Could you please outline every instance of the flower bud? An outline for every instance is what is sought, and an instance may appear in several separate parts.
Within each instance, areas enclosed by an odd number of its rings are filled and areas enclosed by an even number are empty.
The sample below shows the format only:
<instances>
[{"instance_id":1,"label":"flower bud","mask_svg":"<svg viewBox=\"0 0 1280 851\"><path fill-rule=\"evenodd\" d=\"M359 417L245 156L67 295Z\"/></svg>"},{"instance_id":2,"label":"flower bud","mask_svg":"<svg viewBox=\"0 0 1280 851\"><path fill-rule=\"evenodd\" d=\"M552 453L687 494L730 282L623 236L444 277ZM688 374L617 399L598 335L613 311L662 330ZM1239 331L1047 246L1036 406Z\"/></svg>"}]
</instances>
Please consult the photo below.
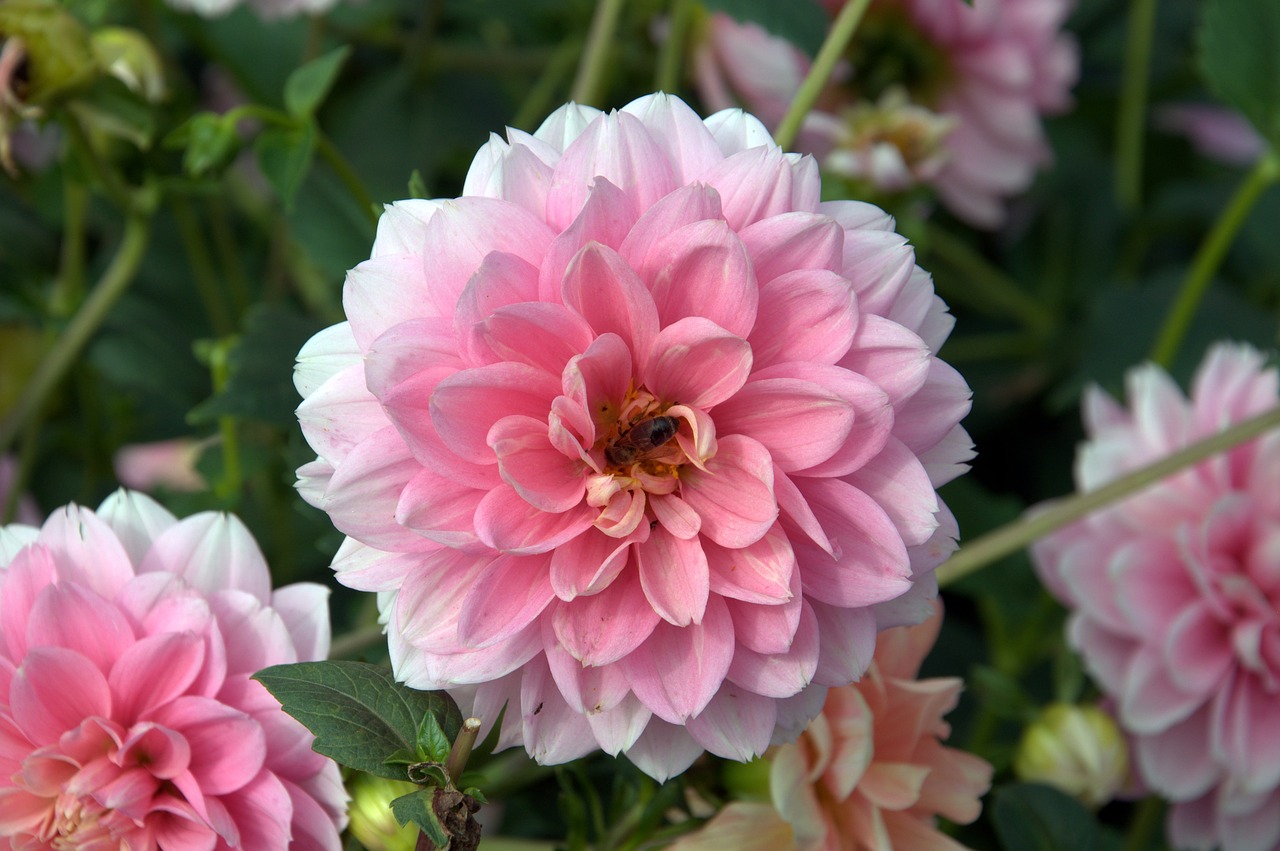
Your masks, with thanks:
<instances>
[{"instance_id":1,"label":"flower bud","mask_svg":"<svg viewBox=\"0 0 1280 851\"><path fill-rule=\"evenodd\" d=\"M131 29L120 27L108 27L93 33L92 48L99 67L105 73L117 78L131 90L147 101L153 103L162 100L165 94L165 83L162 60L153 46L141 33Z\"/></svg>"},{"instance_id":2,"label":"flower bud","mask_svg":"<svg viewBox=\"0 0 1280 851\"><path fill-rule=\"evenodd\" d=\"M1078 798L1087 805L1096 807L1108 802L1125 783L1128 773L1128 751L1126 742L1112 718L1097 706L1078 706L1066 704L1052 704L1025 731L1014 760L1014 772L1023 780L1050 785Z\"/></svg>"},{"instance_id":3,"label":"flower bud","mask_svg":"<svg viewBox=\"0 0 1280 851\"><path fill-rule=\"evenodd\" d=\"M96 71L88 34L84 27L59 4L42 0L8 0L0 5L0 41L4 41L6 54L13 56L20 48L22 56L0 80L0 93L9 108L18 111L20 106L40 106L61 95L91 82Z\"/></svg>"},{"instance_id":4,"label":"flower bud","mask_svg":"<svg viewBox=\"0 0 1280 851\"><path fill-rule=\"evenodd\" d=\"M349 806L349 831L369 851L414 851L420 830L411 822L401 827L390 808L391 801L399 797L416 791L418 787L411 783L383 778L368 774L360 773L348 785L352 796Z\"/></svg>"}]
</instances>

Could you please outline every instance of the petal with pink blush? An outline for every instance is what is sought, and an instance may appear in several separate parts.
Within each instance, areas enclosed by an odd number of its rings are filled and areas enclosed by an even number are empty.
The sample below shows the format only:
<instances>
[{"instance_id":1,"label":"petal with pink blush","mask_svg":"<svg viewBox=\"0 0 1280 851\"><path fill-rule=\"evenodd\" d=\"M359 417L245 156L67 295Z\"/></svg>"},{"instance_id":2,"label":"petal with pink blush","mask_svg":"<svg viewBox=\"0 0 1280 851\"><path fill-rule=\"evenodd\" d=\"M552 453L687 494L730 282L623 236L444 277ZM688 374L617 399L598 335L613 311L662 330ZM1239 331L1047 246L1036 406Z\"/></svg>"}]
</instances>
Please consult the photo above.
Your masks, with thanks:
<instances>
[{"instance_id":1,"label":"petal with pink blush","mask_svg":"<svg viewBox=\"0 0 1280 851\"><path fill-rule=\"evenodd\" d=\"M855 411L847 401L815 384L795 379L776 378L748 381L735 396L716 408L715 419L719 432L743 434L760 442L780 468L788 472L812 467L826 460L845 443L853 424Z\"/></svg>"},{"instance_id":2,"label":"petal with pink blush","mask_svg":"<svg viewBox=\"0 0 1280 851\"><path fill-rule=\"evenodd\" d=\"M563 763L582 757L596 748L596 743L584 716L567 705L544 660L538 659L526 666L522 673L520 711L522 726L522 738L530 755L539 761L549 763Z\"/></svg>"},{"instance_id":3,"label":"petal with pink blush","mask_svg":"<svg viewBox=\"0 0 1280 851\"><path fill-rule=\"evenodd\" d=\"M13 719L31 743L38 746L54 744L63 733L77 728L87 718L96 716L111 717L112 705L111 693L105 676L89 659L71 650L53 647L36 647L28 651L12 683L9 694L9 705ZM67 683L76 683L76 688L67 688Z\"/></svg>"},{"instance_id":4,"label":"petal with pink blush","mask_svg":"<svg viewBox=\"0 0 1280 851\"><path fill-rule=\"evenodd\" d=\"M184 632L154 635L141 639L124 653L110 671L108 680L113 696L113 719L129 726L141 715L156 707L187 693L190 686L197 678L205 658L205 640L201 636Z\"/></svg>"},{"instance_id":5,"label":"petal with pink blush","mask_svg":"<svg viewBox=\"0 0 1280 851\"><path fill-rule=\"evenodd\" d=\"M567 602L581 596L588 596L603 591L626 566L631 552L631 545L647 536L647 530L642 534L639 529L631 536L621 539L612 537L592 528L552 551L549 576L557 597Z\"/></svg>"},{"instance_id":6,"label":"petal with pink blush","mask_svg":"<svg viewBox=\"0 0 1280 851\"><path fill-rule=\"evenodd\" d=\"M1231 631L1203 603L1188 606L1165 626L1167 632L1164 638L1163 648L1170 678L1180 689L1207 695L1216 692L1236 662L1231 641Z\"/></svg>"},{"instance_id":7,"label":"petal with pink blush","mask_svg":"<svg viewBox=\"0 0 1280 851\"><path fill-rule=\"evenodd\" d=\"M637 214L630 199L615 185L603 177L597 177L592 183L586 202L571 225L555 237L537 274L537 299L546 302L556 302L560 300L565 274L573 260L584 247L592 242L616 251L623 242L636 220Z\"/></svg>"},{"instance_id":8,"label":"petal with pink blush","mask_svg":"<svg viewBox=\"0 0 1280 851\"><path fill-rule=\"evenodd\" d=\"M187 696L169 702L151 712L147 720L182 733L190 747L192 756L191 773L206 796L224 795L242 788L258 774L265 758L267 745L261 727L245 714L214 700Z\"/></svg>"},{"instance_id":9,"label":"petal with pink blush","mask_svg":"<svg viewBox=\"0 0 1280 851\"><path fill-rule=\"evenodd\" d=\"M531 505L542 511L556 513L567 511L582 502L585 492L585 477L588 470L581 460L568 457L550 442L546 421L524 416L510 416L497 421L490 430L488 440L497 458L503 478Z\"/></svg>"},{"instance_id":10,"label":"petal with pink blush","mask_svg":"<svg viewBox=\"0 0 1280 851\"><path fill-rule=\"evenodd\" d=\"M427 294L440 316L451 316L468 283L490 253L496 251L512 254L537 267L554 237L552 230L541 220L519 205L502 200L474 197L465 197L444 202L425 228L420 258L430 258L427 273L429 281Z\"/></svg>"},{"instance_id":11,"label":"petal with pink blush","mask_svg":"<svg viewBox=\"0 0 1280 851\"><path fill-rule=\"evenodd\" d=\"M608 429L617 420L620 405L630 387L632 379L632 361L631 354L622 338L611 332L597 337L584 352L570 360L561 376L563 393L578 406L565 421L575 427L587 445L594 443L598 428Z\"/></svg>"},{"instance_id":12,"label":"petal with pink blush","mask_svg":"<svg viewBox=\"0 0 1280 851\"><path fill-rule=\"evenodd\" d=\"M475 579L463 601L458 620L458 638L461 643L471 648L481 648L507 640L536 619L555 597L549 578L550 556L517 556L505 555L497 558Z\"/></svg>"},{"instance_id":13,"label":"petal with pink blush","mask_svg":"<svg viewBox=\"0 0 1280 851\"><path fill-rule=\"evenodd\" d=\"M52 513L41 528L40 542L47 550L56 566L59 581L74 581L84 585L109 600L135 574L135 566L113 531L92 511L70 504Z\"/></svg>"},{"instance_id":14,"label":"petal with pink blush","mask_svg":"<svg viewBox=\"0 0 1280 851\"><path fill-rule=\"evenodd\" d=\"M937 494L917 456L891 436L881 452L847 477L846 481L873 499L885 510L908 547L922 545L930 539L939 524L937 517L939 506Z\"/></svg>"},{"instance_id":15,"label":"petal with pink blush","mask_svg":"<svg viewBox=\"0 0 1280 851\"><path fill-rule=\"evenodd\" d=\"M865 608L850 610L833 607L815 600L810 603L817 620L819 635L819 649L818 664L813 677L814 682L830 686L845 686L861 678L871 663L877 642L877 622L873 612Z\"/></svg>"},{"instance_id":16,"label":"petal with pink blush","mask_svg":"<svg viewBox=\"0 0 1280 851\"><path fill-rule=\"evenodd\" d=\"M458 372L438 384L430 399L430 416L436 431L447 446L465 460L477 464L490 464L496 460L486 438L494 423L506 416L521 415L545 419L550 410L552 401L560 392L558 376L526 364L514 363L498 363Z\"/></svg>"},{"instance_id":17,"label":"petal with pink blush","mask_svg":"<svg viewBox=\"0 0 1280 851\"><path fill-rule=\"evenodd\" d=\"M742 548L726 548L707 540L702 541L708 562L710 590L720 596L749 603L769 606L784 603L792 597L792 579L795 568L794 552L786 535L779 526L774 525L757 541Z\"/></svg>"},{"instance_id":18,"label":"petal with pink blush","mask_svg":"<svg viewBox=\"0 0 1280 851\"><path fill-rule=\"evenodd\" d=\"M964 418L971 406L972 394L962 376L954 368L935 358L930 363L929 376L924 386L903 406L897 409L894 435L914 452L922 453L935 445L951 431L950 425Z\"/></svg>"},{"instance_id":19,"label":"petal with pink blush","mask_svg":"<svg viewBox=\"0 0 1280 851\"><path fill-rule=\"evenodd\" d=\"M593 180L601 176L624 192L636 210L645 210L678 186L671 164L646 127L634 116L624 113L600 114L565 150L554 170L546 208L547 223L557 232L566 229L578 215L586 202Z\"/></svg>"},{"instance_id":20,"label":"petal with pink blush","mask_svg":"<svg viewBox=\"0 0 1280 851\"><path fill-rule=\"evenodd\" d=\"M739 236L746 245L752 260L758 282L763 287L780 275L798 270L826 270L838 273L843 269L844 232L836 222L826 216L804 212L789 212L749 225L739 231Z\"/></svg>"},{"instance_id":21,"label":"petal with pink blush","mask_svg":"<svg viewBox=\"0 0 1280 851\"><path fill-rule=\"evenodd\" d=\"M723 201L725 219L734 230L740 230L753 223L797 209L793 201L795 172L792 162L780 149L770 146L759 146L735 153L724 160L704 176L704 180L719 192Z\"/></svg>"},{"instance_id":22,"label":"petal with pink blush","mask_svg":"<svg viewBox=\"0 0 1280 851\"><path fill-rule=\"evenodd\" d=\"M228 674L251 673L273 664L290 664L298 661L287 627L279 614L250 595L237 591L225 591L209 596L210 605L215 614L225 647Z\"/></svg>"},{"instance_id":23,"label":"petal with pink blush","mask_svg":"<svg viewBox=\"0 0 1280 851\"><path fill-rule=\"evenodd\" d=\"M244 591L264 602L270 598L270 576L263 554L243 522L233 515L210 512L203 512L184 519L157 538L138 572L167 572L181 577L198 589L207 593L224 589L236 589Z\"/></svg>"},{"instance_id":24,"label":"petal with pink blush","mask_svg":"<svg viewBox=\"0 0 1280 851\"><path fill-rule=\"evenodd\" d=\"M624 698L615 706L597 713L587 715L587 720L600 747L605 753L615 756L620 752L630 749L643 733L652 717L652 712L629 691Z\"/></svg>"},{"instance_id":25,"label":"petal with pink blush","mask_svg":"<svg viewBox=\"0 0 1280 851\"><path fill-rule=\"evenodd\" d=\"M505 360L527 363L559 376L569 360L585 350L595 338L592 329L577 313L561 305L537 302L500 307L473 329L478 338L473 347L484 362Z\"/></svg>"},{"instance_id":26,"label":"petal with pink blush","mask_svg":"<svg viewBox=\"0 0 1280 851\"><path fill-rule=\"evenodd\" d=\"M888 516L880 506L860 491L845 482L834 479L805 479L798 482L799 487L835 547L836 558L830 557L810 545L802 546L794 541L806 595L832 605L855 608L893 599L911 588L911 571L905 546Z\"/></svg>"},{"instance_id":27,"label":"petal with pink blush","mask_svg":"<svg viewBox=\"0 0 1280 851\"><path fill-rule=\"evenodd\" d=\"M59 647L75 651L92 662L105 674L110 671L112 665L136 640L132 627L118 608L78 583L61 583L46 585L36 597L25 629L27 645L34 647L44 646Z\"/></svg>"},{"instance_id":28,"label":"petal with pink blush","mask_svg":"<svg viewBox=\"0 0 1280 851\"><path fill-rule=\"evenodd\" d=\"M759 293L750 259L743 244L723 220L705 220L687 225L657 241L644 263L637 271L650 287L662 326L669 326L683 318L697 316L710 320L731 333L745 338L755 326Z\"/></svg>"},{"instance_id":29,"label":"petal with pink blush","mask_svg":"<svg viewBox=\"0 0 1280 851\"><path fill-rule=\"evenodd\" d=\"M293 813L291 799L281 780L272 773L264 771L243 787L221 799L238 830L241 848L275 848L290 847L290 833L289 828Z\"/></svg>"},{"instance_id":30,"label":"petal with pink blush","mask_svg":"<svg viewBox=\"0 0 1280 851\"><path fill-rule=\"evenodd\" d=\"M760 288L759 318L748 338L752 346L756 370L778 363L797 361L830 364L838 362L850 349L859 321L856 298L849 280L827 269L787 271Z\"/></svg>"},{"instance_id":31,"label":"petal with pink blush","mask_svg":"<svg viewBox=\"0 0 1280 851\"><path fill-rule=\"evenodd\" d=\"M682 726L668 723L656 717L649 720L643 732L626 751L626 758L659 783L686 771L703 752L702 746L697 743Z\"/></svg>"},{"instance_id":32,"label":"petal with pink blush","mask_svg":"<svg viewBox=\"0 0 1280 851\"><path fill-rule=\"evenodd\" d=\"M548 619L544 619L542 625L548 665L565 700L577 712L592 714L608 710L618 704L631 693L625 675L619 666L584 666L559 645Z\"/></svg>"},{"instance_id":33,"label":"petal with pink blush","mask_svg":"<svg viewBox=\"0 0 1280 851\"><path fill-rule=\"evenodd\" d=\"M134 564L139 564L155 538L179 521L176 517L152 498L144 493L119 488L106 498L95 513L112 528ZM0 562L5 559L0 553Z\"/></svg>"},{"instance_id":34,"label":"petal with pink blush","mask_svg":"<svg viewBox=\"0 0 1280 851\"><path fill-rule=\"evenodd\" d=\"M686 226L700 221L723 219L719 194L700 182L683 186L669 194L643 213L618 249L620 254L630 266L637 269L656 264L657 260L648 260L654 253L654 246L669 235Z\"/></svg>"},{"instance_id":35,"label":"petal with pink blush","mask_svg":"<svg viewBox=\"0 0 1280 851\"><path fill-rule=\"evenodd\" d=\"M352 335L349 323L344 322L329 327L318 333L305 343L298 355L293 374L294 386L300 396L305 399L326 381L344 368L360 360L362 351Z\"/></svg>"},{"instance_id":36,"label":"petal with pink blush","mask_svg":"<svg viewBox=\"0 0 1280 851\"><path fill-rule=\"evenodd\" d=\"M1123 691L1120 695L1120 717L1127 728L1136 733L1157 733L1184 719L1205 702L1209 696L1201 693L1184 691L1174 684L1158 649L1143 647L1132 657Z\"/></svg>"},{"instance_id":37,"label":"petal with pink blush","mask_svg":"<svg viewBox=\"0 0 1280 851\"><path fill-rule=\"evenodd\" d=\"M1213 750L1222 755L1231 767L1233 776L1244 792L1256 794L1274 792L1280 784L1280 729L1272 722L1276 705L1274 690L1252 673L1237 670L1233 680L1214 702L1211 718L1211 739Z\"/></svg>"},{"instance_id":38,"label":"petal with pink blush","mask_svg":"<svg viewBox=\"0 0 1280 851\"><path fill-rule=\"evenodd\" d=\"M480 542L474 527L475 510L489 491L467 486L428 470L419 470L401 491L395 512L395 522L433 542L470 552L484 551L487 547Z\"/></svg>"},{"instance_id":39,"label":"petal with pink blush","mask_svg":"<svg viewBox=\"0 0 1280 851\"><path fill-rule=\"evenodd\" d=\"M627 263L614 250L595 242L584 245L565 270L561 293L564 304L578 312L590 325L597 335L616 334L627 346L631 354L642 364L652 346L659 327L657 308L646 286Z\"/></svg>"},{"instance_id":40,"label":"petal with pink blush","mask_svg":"<svg viewBox=\"0 0 1280 851\"><path fill-rule=\"evenodd\" d=\"M383 403L395 396L398 388L409 381L416 388L424 388L422 374L427 373L438 376L431 386L446 376L463 368L465 364L458 355L458 340L449 322L441 317L411 319L395 325L375 339L363 355L363 385Z\"/></svg>"},{"instance_id":41,"label":"petal with pink blush","mask_svg":"<svg viewBox=\"0 0 1280 851\"><path fill-rule=\"evenodd\" d=\"M819 653L819 632L815 616L808 604L802 604L799 621L790 645L783 651L771 654L759 653L739 645L727 676L729 680L757 694L773 698L785 698L793 696L809 685L815 675ZM735 619L735 636L738 623Z\"/></svg>"},{"instance_id":42,"label":"petal with pink blush","mask_svg":"<svg viewBox=\"0 0 1280 851\"><path fill-rule=\"evenodd\" d=\"M665 622L658 624L642 647L628 655L622 663L631 680L633 693L660 718L674 724L681 724L702 711L720 688L729 669L734 653L734 641L732 620L724 603L719 597L711 596L708 601L702 622L685 627L677 627Z\"/></svg>"},{"instance_id":43,"label":"petal with pink blush","mask_svg":"<svg viewBox=\"0 0 1280 851\"><path fill-rule=\"evenodd\" d=\"M865 313L887 316L892 314L915 269L913 248L902 235L892 232L858 230L845 232L842 274L850 280L858 296L860 309ZM932 283L926 278L915 289L922 289Z\"/></svg>"},{"instance_id":44,"label":"petal with pink blush","mask_svg":"<svg viewBox=\"0 0 1280 851\"><path fill-rule=\"evenodd\" d=\"M300 425L309 445L317 454L334 462L340 461L360 440L388 425L388 418L377 398L366 388L366 364L357 362L347 367L315 390L296 410Z\"/></svg>"},{"instance_id":45,"label":"petal with pink blush","mask_svg":"<svg viewBox=\"0 0 1280 851\"><path fill-rule=\"evenodd\" d=\"M577 597L572 602L556 604L551 616L556 636L567 651L584 665L606 666L625 657L647 640L661 619L648 602L641 587L638 570L623 570L616 580L598 594Z\"/></svg>"},{"instance_id":46,"label":"petal with pink blush","mask_svg":"<svg viewBox=\"0 0 1280 851\"><path fill-rule=\"evenodd\" d=\"M884 392L870 380L842 368L813 363L792 362L773 366L756 371L752 380L785 379L808 382L845 401L853 409L853 419L844 441L824 460L802 470L792 471L804 477L829 477L846 475L858 469L881 451L894 427L895 415Z\"/></svg>"},{"instance_id":47,"label":"petal with pink blush","mask_svg":"<svg viewBox=\"0 0 1280 851\"><path fill-rule=\"evenodd\" d=\"M638 98L625 106L621 111L638 117L649 130L655 143L661 147L674 168L676 180L685 184L700 177L704 172L722 159L723 155L704 123L694 111L678 97L659 92Z\"/></svg>"},{"instance_id":48,"label":"petal with pink blush","mask_svg":"<svg viewBox=\"0 0 1280 851\"><path fill-rule=\"evenodd\" d=\"M376 338L395 325L405 321L437 316L440 312L430 298L425 268L420 255L389 255L364 261L348 272L343 289L343 305L353 337L361 349L366 349Z\"/></svg>"},{"instance_id":49,"label":"petal with pink blush","mask_svg":"<svg viewBox=\"0 0 1280 851\"><path fill-rule=\"evenodd\" d=\"M707 604L709 589L707 560L699 540L677 538L661 526L651 532L648 540L635 546L641 584L646 597L660 617L677 627L700 623Z\"/></svg>"},{"instance_id":50,"label":"petal with pink blush","mask_svg":"<svg viewBox=\"0 0 1280 851\"><path fill-rule=\"evenodd\" d=\"M693 469L682 477L681 497L702 517L702 533L713 542L731 549L745 547L761 539L777 519L778 509L772 493L773 469L768 451L756 441L741 435L731 435L720 438L718 454L707 465L707 471Z\"/></svg>"},{"instance_id":51,"label":"petal with pink blush","mask_svg":"<svg viewBox=\"0 0 1280 851\"><path fill-rule=\"evenodd\" d=\"M330 642L330 623L328 603L331 593L330 589L317 583L303 582L292 584L275 590L270 601L271 606L280 616L285 623L296 650L299 661L320 661L328 658Z\"/></svg>"},{"instance_id":52,"label":"petal with pink blush","mask_svg":"<svg viewBox=\"0 0 1280 851\"><path fill-rule=\"evenodd\" d=\"M1198 710L1186 719L1163 732L1139 737L1134 740L1133 752L1137 770L1158 791L1176 800L1189 800L1202 795L1221 779L1222 769L1205 743L1210 735L1210 708L1206 706Z\"/></svg>"},{"instance_id":53,"label":"petal with pink blush","mask_svg":"<svg viewBox=\"0 0 1280 851\"><path fill-rule=\"evenodd\" d=\"M474 350L474 328L499 308L515 304L538 301L538 269L526 260L515 255L503 252L492 252L485 257L479 268L469 280L456 305L452 326L456 335L457 350L469 357L470 365L478 365Z\"/></svg>"},{"instance_id":54,"label":"petal with pink blush","mask_svg":"<svg viewBox=\"0 0 1280 851\"><path fill-rule=\"evenodd\" d=\"M745 649L761 654L776 654L786 652L792 645L800 621L803 601L799 573L792 570L786 596L781 601L765 603L746 602L729 596L724 599L733 619L735 635L740 650Z\"/></svg>"},{"instance_id":55,"label":"petal with pink blush","mask_svg":"<svg viewBox=\"0 0 1280 851\"><path fill-rule=\"evenodd\" d=\"M734 685L725 685L698 716L689 720L686 726L691 736L712 754L728 759L745 762L762 755L769 745L776 723L777 701Z\"/></svg>"},{"instance_id":56,"label":"petal with pink blush","mask_svg":"<svg viewBox=\"0 0 1280 851\"><path fill-rule=\"evenodd\" d=\"M701 527L701 519L695 510L679 497L673 494L653 495L648 501L655 517L667 532L679 539L690 540L697 536Z\"/></svg>"},{"instance_id":57,"label":"petal with pink blush","mask_svg":"<svg viewBox=\"0 0 1280 851\"><path fill-rule=\"evenodd\" d=\"M374 256L416 254L420 253L422 236L426 224L440 207L440 201L421 199L408 199L385 205L378 219L372 252Z\"/></svg>"},{"instance_id":58,"label":"petal with pink blush","mask_svg":"<svg viewBox=\"0 0 1280 851\"><path fill-rule=\"evenodd\" d=\"M752 366L751 349L746 340L701 317L686 317L664 328L654 342L651 357L642 368L643 382L660 399L695 408L710 408L733 396L744 384Z\"/></svg>"},{"instance_id":59,"label":"petal with pink blush","mask_svg":"<svg viewBox=\"0 0 1280 851\"><path fill-rule=\"evenodd\" d=\"M484 571L492 559L467 555L453 550L442 550L424 559L406 579L392 603L388 605L389 616L396 621L405 642L426 651L453 653L464 649L457 639L457 626L463 603L475 581Z\"/></svg>"},{"instance_id":60,"label":"petal with pink blush","mask_svg":"<svg viewBox=\"0 0 1280 851\"><path fill-rule=\"evenodd\" d=\"M864 316L854 335L851 347L838 364L842 367L867 377L885 392L894 406L899 407L922 387L927 379L931 355L923 341L916 334L896 323L873 314Z\"/></svg>"},{"instance_id":61,"label":"petal with pink blush","mask_svg":"<svg viewBox=\"0 0 1280 851\"><path fill-rule=\"evenodd\" d=\"M476 532L481 542L499 551L517 554L529 554L545 552L565 543L590 528L598 512L583 503L561 513L545 512L530 504L510 485L502 485L489 492L477 506L475 517Z\"/></svg>"}]
</instances>

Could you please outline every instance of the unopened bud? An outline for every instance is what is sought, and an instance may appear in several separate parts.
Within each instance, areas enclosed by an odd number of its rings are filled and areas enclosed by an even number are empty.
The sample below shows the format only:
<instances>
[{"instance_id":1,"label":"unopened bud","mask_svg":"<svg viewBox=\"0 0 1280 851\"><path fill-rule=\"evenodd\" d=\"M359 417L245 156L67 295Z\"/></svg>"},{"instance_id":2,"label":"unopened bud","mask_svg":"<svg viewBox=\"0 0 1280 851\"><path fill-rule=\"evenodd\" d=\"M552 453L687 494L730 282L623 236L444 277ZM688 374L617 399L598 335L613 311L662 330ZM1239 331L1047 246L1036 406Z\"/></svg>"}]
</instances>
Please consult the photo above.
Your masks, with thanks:
<instances>
[{"instance_id":1,"label":"unopened bud","mask_svg":"<svg viewBox=\"0 0 1280 851\"><path fill-rule=\"evenodd\" d=\"M1096 706L1078 706L1066 704L1052 704L1026 729L1014 760L1014 771L1021 779L1053 786L1095 808L1109 801L1125 783L1128 775L1128 746L1111 716Z\"/></svg>"},{"instance_id":2,"label":"unopened bud","mask_svg":"<svg viewBox=\"0 0 1280 851\"><path fill-rule=\"evenodd\" d=\"M94 33L92 39L93 52L102 71L120 80L131 90L147 101L153 103L160 101L165 96L165 84L162 60L153 46L141 33L131 29L120 27L108 27Z\"/></svg>"}]
</instances>

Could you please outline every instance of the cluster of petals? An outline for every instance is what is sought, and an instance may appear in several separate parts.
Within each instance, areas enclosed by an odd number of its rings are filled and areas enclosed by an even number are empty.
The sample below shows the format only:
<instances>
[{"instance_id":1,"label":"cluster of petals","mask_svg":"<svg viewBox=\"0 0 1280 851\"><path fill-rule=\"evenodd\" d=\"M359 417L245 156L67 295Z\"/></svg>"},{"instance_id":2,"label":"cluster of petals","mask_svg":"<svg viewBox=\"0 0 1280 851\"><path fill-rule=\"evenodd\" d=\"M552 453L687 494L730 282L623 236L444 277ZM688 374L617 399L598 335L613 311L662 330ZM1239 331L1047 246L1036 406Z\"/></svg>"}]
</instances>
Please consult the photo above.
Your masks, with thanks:
<instances>
[{"instance_id":1,"label":"cluster of petals","mask_svg":"<svg viewBox=\"0 0 1280 851\"><path fill-rule=\"evenodd\" d=\"M1131 738L1133 762L1144 784L1172 802L1167 827L1175 848L1280 849L1280 487L1280 431L1220 454L1042 540L1033 550L1037 568L1048 588L1072 610L1067 635L1098 684L1114 701L1117 719ZM1083 413L1088 438L1076 457L1077 487L1090 491L1125 473L1280 404L1276 369L1266 369L1264 355L1243 344L1219 344L1211 349L1194 377L1189 400L1163 371L1150 364L1133 370L1127 378L1128 409L1093 387L1084 398Z\"/></svg>"},{"instance_id":2,"label":"cluster of petals","mask_svg":"<svg viewBox=\"0 0 1280 851\"><path fill-rule=\"evenodd\" d=\"M886 139L902 149L899 169L882 162L893 152L873 139L850 138L847 125L851 111L869 108L883 93L860 90L860 80L878 77L876 68L839 67L799 136L799 145L835 171L849 156L848 145L875 147L866 172L850 176L874 179L883 174L894 180L882 190L896 190L905 169L930 186L955 215L977 227L994 228L1004 220L1004 199L1028 188L1037 170L1051 159L1040 117L1066 110L1079 68L1075 42L1061 30L1073 0L874 0L853 39L854 55L875 55L883 46L858 54L858 46L871 28L911 30L889 42L909 42L930 55L920 79L894 80L905 89L915 112L930 111L950 126L940 143L946 160L938 168L933 150L924 151L928 169L913 169L914 150L931 136ZM739 23L724 13L714 14L694 62L701 97L713 109L740 102L772 126L782 118L810 67L810 59L792 44L752 23ZM844 6L844 0L823 0L833 17ZM909 68L917 59L899 56Z\"/></svg>"},{"instance_id":3,"label":"cluster of petals","mask_svg":"<svg viewBox=\"0 0 1280 851\"><path fill-rule=\"evenodd\" d=\"M878 627L922 620L936 589L932 571L954 547L955 524L934 488L963 471L972 447L958 423L970 404L964 379L934 355L953 323L910 247L879 208L850 201L822 202L815 161L779 150L759 121L735 109L702 120L680 100L659 93L608 114L570 103L533 132L495 136L477 153L460 199L403 201L386 208L370 258L349 273L343 294L348 321L323 331L302 348L295 374L302 430L319 458L299 470L299 491L348 536L333 562L341 583L379 593L395 674L414 688L451 690L465 709L490 722L507 706L502 746L521 744L542 763L567 762L597 748L626 755L656 778L681 772L704 750L742 761L765 751L777 729L792 738L821 707L825 686L848 684L870 663Z\"/></svg>"},{"instance_id":4,"label":"cluster of petals","mask_svg":"<svg viewBox=\"0 0 1280 851\"><path fill-rule=\"evenodd\" d=\"M294 18L303 15L318 15L327 12L338 4L339 0L165 0L169 5L181 11L194 13L207 18L220 17L229 13L234 9L242 5L247 5L259 16L265 20Z\"/></svg>"},{"instance_id":5,"label":"cluster of petals","mask_svg":"<svg viewBox=\"0 0 1280 851\"><path fill-rule=\"evenodd\" d=\"M0 836L14 849L80 849L84 851L247 848L262 851L339 851L346 796L336 764L310 750L312 736L250 675L268 665L325 658L328 648L327 588L300 583L272 591L266 564L253 538L237 519L209 512L179 521L147 496L121 490L94 511L71 504L57 511L40 528L15 524L0 529Z\"/></svg>"},{"instance_id":6,"label":"cluster of petals","mask_svg":"<svg viewBox=\"0 0 1280 851\"><path fill-rule=\"evenodd\" d=\"M953 851L964 847L935 827L938 815L963 825L974 821L981 812L981 798L991 786L992 766L974 755L941 745L951 732L944 716L955 707L963 683L957 678L917 679L920 665L937 638L943 610L938 605L936 616L918 626L896 628L882 633L869 671L857 684L829 690L822 712L796 742L781 746L770 754L770 802L733 802L723 809L706 827L676 844L674 851L714 851L729 848L751 851L874 849L906 851Z\"/></svg>"}]
</instances>

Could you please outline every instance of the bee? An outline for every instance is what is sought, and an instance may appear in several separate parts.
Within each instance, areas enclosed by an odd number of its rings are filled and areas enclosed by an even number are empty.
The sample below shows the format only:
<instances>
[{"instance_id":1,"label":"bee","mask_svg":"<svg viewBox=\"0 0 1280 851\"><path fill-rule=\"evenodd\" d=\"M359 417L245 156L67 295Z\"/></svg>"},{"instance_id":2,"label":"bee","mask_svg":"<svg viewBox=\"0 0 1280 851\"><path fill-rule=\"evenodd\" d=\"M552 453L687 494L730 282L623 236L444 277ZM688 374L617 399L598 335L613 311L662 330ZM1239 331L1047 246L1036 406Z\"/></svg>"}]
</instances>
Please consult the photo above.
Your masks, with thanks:
<instances>
[{"instance_id":1,"label":"bee","mask_svg":"<svg viewBox=\"0 0 1280 851\"><path fill-rule=\"evenodd\" d=\"M619 467L625 466L652 453L666 444L675 436L678 430L679 419L669 416L657 416L637 423L624 432L612 443L605 448L605 457L610 464Z\"/></svg>"}]
</instances>

